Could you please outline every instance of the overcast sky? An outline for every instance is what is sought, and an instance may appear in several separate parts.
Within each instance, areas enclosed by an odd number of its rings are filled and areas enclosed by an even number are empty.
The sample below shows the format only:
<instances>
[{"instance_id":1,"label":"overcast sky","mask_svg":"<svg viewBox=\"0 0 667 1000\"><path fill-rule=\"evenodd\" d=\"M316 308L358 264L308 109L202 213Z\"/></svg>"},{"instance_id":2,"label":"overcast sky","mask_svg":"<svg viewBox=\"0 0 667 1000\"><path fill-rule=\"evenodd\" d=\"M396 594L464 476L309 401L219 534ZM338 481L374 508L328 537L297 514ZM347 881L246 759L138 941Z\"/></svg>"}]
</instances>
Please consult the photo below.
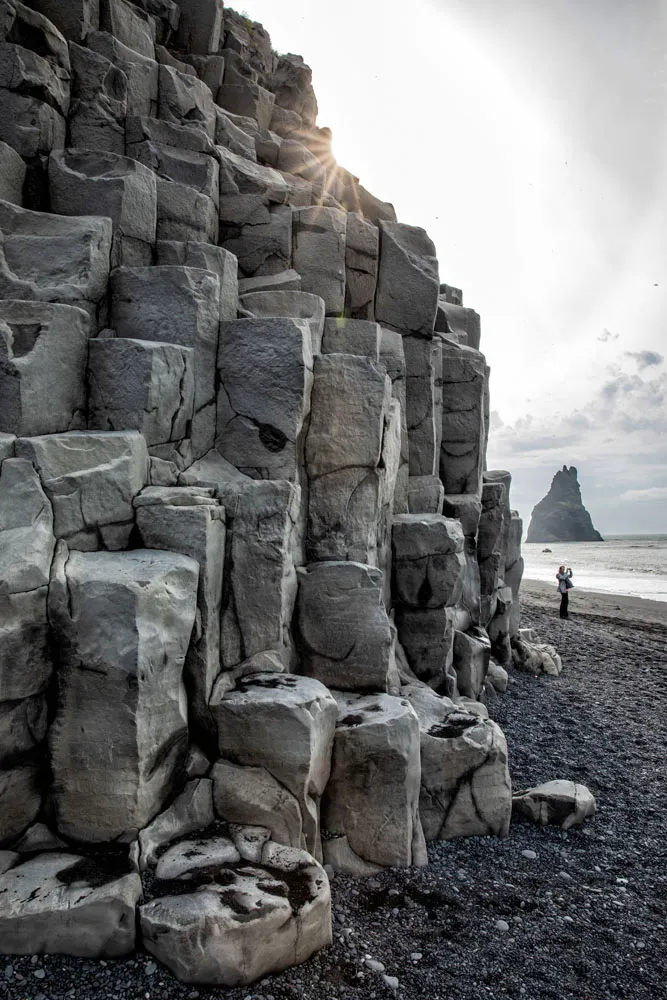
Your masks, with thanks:
<instances>
[{"instance_id":1,"label":"overcast sky","mask_svg":"<svg viewBox=\"0 0 667 1000\"><path fill-rule=\"evenodd\" d=\"M464 301L482 314L482 347L491 365L493 425L489 450L489 467L507 467L514 475L512 503L526 519L562 463L578 465L585 502L601 532L667 532L667 52L667 4L662 0L411 0L340 0L334 5L305 0L272 0L241 0L246 14L265 25L277 50L299 52L311 66L320 108L319 124L332 127L336 157L379 197L394 202L400 221L425 227L437 245L442 280L463 288Z\"/></svg>"}]
</instances>

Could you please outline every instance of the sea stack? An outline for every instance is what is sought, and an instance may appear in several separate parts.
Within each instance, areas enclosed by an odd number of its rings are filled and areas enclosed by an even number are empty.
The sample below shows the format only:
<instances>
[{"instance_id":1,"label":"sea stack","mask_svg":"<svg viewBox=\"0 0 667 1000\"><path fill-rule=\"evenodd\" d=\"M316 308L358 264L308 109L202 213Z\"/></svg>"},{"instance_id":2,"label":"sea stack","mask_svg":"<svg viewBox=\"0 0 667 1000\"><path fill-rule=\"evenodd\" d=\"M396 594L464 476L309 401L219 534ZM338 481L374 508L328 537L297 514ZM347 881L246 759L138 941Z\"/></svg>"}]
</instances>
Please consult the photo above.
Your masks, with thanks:
<instances>
[{"instance_id":1,"label":"sea stack","mask_svg":"<svg viewBox=\"0 0 667 1000\"><path fill-rule=\"evenodd\" d=\"M549 492L533 509L527 536L527 543L564 542L600 542L605 541L598 531L594 528L590 514L583 505L576 467L564 467L553 478Z\"/></svg>"}]
</instances>

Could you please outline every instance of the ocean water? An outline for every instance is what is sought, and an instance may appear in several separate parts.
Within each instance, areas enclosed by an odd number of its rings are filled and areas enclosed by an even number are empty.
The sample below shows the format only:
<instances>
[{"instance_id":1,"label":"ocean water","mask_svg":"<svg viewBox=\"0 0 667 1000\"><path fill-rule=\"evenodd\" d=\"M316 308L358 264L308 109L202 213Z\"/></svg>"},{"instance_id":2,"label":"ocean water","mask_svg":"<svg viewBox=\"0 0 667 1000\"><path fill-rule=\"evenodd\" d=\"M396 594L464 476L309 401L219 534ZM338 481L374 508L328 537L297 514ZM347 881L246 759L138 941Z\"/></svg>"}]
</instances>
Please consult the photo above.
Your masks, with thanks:
<instances>
[{"instance_id":1,"label":"ocean water","mask_svg":"<svg viewBox=\"0 0 667 1000\"><path fill-rule=\"evenodd\" d=\"M610 535L601 543L523 543L522 550L525 563L524 578L552 583L556 587L555 575L562 564L573 569L573 581L576 586L605 593L614 593L667 602L667 535ZM551 553L545 553L543 549L552 549Z\"/></svg>"}]
</instances>

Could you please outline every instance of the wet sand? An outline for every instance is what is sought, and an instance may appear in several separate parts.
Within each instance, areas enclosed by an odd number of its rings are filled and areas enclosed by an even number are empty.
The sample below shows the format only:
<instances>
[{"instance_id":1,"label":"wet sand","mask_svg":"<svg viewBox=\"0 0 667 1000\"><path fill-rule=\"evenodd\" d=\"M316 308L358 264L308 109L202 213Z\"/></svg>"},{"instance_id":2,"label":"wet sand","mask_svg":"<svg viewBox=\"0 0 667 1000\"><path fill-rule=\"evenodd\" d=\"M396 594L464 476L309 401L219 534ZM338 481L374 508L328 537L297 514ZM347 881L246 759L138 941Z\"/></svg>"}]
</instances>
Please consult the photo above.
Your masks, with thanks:
<instances>
[{"instance_id":1,"label":"wet sand","mask_svg":"<svg viewBox=\"0 0 667 1000\"><path fill-rule=\"evenodd\" d=\"M667 602L661 602L623 595L602 593L575 587L570 590L569 611L571 620L583 620L632 626L658 632L663 631L667 634ZM557 618L560 598L555 585L539 581L523 579L520 591L522 606L528 609L552 610Z\"/></svg>"}]
</instances>

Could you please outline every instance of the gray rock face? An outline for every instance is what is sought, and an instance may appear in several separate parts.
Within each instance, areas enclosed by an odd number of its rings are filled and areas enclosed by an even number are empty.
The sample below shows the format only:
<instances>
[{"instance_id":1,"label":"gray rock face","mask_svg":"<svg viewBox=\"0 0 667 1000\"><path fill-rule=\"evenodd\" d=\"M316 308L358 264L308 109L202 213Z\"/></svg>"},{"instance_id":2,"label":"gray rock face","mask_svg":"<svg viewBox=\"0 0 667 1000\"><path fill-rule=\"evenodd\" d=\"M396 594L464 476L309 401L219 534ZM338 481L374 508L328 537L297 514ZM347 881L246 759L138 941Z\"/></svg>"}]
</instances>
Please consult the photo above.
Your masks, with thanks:
<instances>
[{"instance_id":1,"label":"gray rock face","mask_svg":"<svg viewBox=\"0 0 667 1000\"><path fill-rule=\"evenodd\" d=\"M497 591L504 568L503 555L503 538L505 518L507 507L507 497L505 484L501 482L492 482L483 484L482 493L482 507L479 525L477 554L480 571L481 599L481 623L486 626L492 620L497 608Z\"/></svg>"},{"instance_id":2,"label":"gray rock face","mask_svg":"<svg viewBox=\"0 0 667 1000\"><path fill-rule=\"evenodd\" d=\"M333 208L308 207L295 209L293 213L293 267L302 276L302 290L318 295L324 300L327 315L342 315L345 302L345 242L347 219L346 214Z\"/></svg>"},{"instance_id":3,"label":"gray rock face","mask_svg":"<svg viewBox=\"0 0 667 1000\"><path fill-rule=\"evenodd\" d=\"M90 388L88 425L91 429L116 431L135 430L141 433L149 446L188 438L194 409L194 350L175 345L122 338L95 339L89 343L88 377Z\"/></svg>"},{"instance_id":4,"label":"gray rock face","mask_svg":"<svg viewBox=\"0 0 667 1000\"><path fill-rule=\"evenodd\" d=\"M289 54L280 57L272 80L276 95L276 103L279 107L297 113L307 126L315 126L318 110L317 101L312 86L312 72L299 55Z\"/></svg>"},{"instance_id":5,"label":"gray rock face","mask_svg":"<svg viewBox=\"0 0 667 1000\"><path fill-rule=\"evenodd\" d=\"M486 434L484 413L485 407L485 394L488 377L484 359L478 352L457 348L452 345L443 345L443 393L442 436L439 470L446 494L476 494L481 488L483 463Z\"/></svg>"},{"instance_id":6,"label":"gray rock face","mask_svg":"<svg viewBox=\"0 0 667 1000\"><path fill-rule=\"evenodd\" d=\"M177 265L197 268L209 271L217 275L220 283L220 321L224 322L236 319L239 298L238 263L234 255L223 248L199 242L158 241L156 249L158 265Z\"/></svg>"},{"instance_id":7,"label":"gray rock face","mask_svg":"<svg viewBox=\"0 0 667 1000\"><path fill-rule=\"evenodd\" d=\"M331 778L326 789L322 810L322 824L328 833L346 837L351 850L365 861L384 866L406 867L426 864L426 853L419 815L420 746L419 725L415 712L406 700L382 694L374 696L358 696L340 693L337 697L339 713L333 752Z\"/></svg>"},{"instance_id":8,"label":"gray rock face","mask_svg":"<svg viewBox=\"0 0 667 1000\"><path fill-rule=\"evenodd\" d=\"M369 358L376 362L380 360L380 354L382 331L380 325L371 321L337 318L330 318L325 321L322 342L322 354L351 354Z\"/></svg>"},{"instance_id":9,"label":"gray rock face","mask_svg":"<svg viewBox=\"0 0 667 1000\"><path fill-rule=\"evenodd\" d=\"M527 541L531 543L579 541L603 541L601 535L593 526L590 515L583 505L577 470L574 466L570 467L564 466L553 478L549 492L533 509L527 535Z\"/></svg>"},{"instance_id":10,"label":"gray rock face","mask_svg":"<svg viewBox=\"0 0 667 1000\"><path fill-rule=\"evenodd\" d=\"M83 427L86 402L84 382L90 332L89 316L81 309L59 304L4 300L0 304L0 431L23 436L57 433ZM42 405L46 398L49 402L48 408Z\"/></svg>"},{"instance_id":11,"label":"gray rock face","mask_svg":"<svg viewBox=\"0 0 667 1000\"><path fill-rule=\"evenodd\" d=\"M421 734L421 776L420 815L426 840L449 839L460 836L508 835L512 805L506 742L501 730L494 722L457 710L452 703L411 687L402 692L412 704L419 718Z\"/></svg>"},{"instance_id":12,"label":"gray rock face","mask_svg":"<svg viewBox=\"0 0 667 1000\"><path fill-rule=\"evenodd\" d=\"M244 319L222 325L218 355L219 381L216 447L222 455L242 472L254 478L298 481L303 452L305 427L310 405L313 360L310 328L305 321L274 318L270 319Z\"/></svg>"},{"instance_id":13,"label":"gray rock face","mask_svg":"<svg viewBox=\"0 0 667 1000\"><path fill-rule=\"evenodd\" d=\"M57 852L37 856L11 869L0 877L0 937L4 954L61 953L89 958L115 958L131 953L135 943L135 908L142 894L140 876L120 861L88 858Z\"/></svg>"},{"instance_id":14,"label":"gray rock face","mask_svg":"<svg viewBox=\"0 0 667 1000\"><path fill-rule=\"evenodd\" d=\"M156 863L160 848L174 840L210 826L214 821L212 792L213 784L210 779L199 778L189 782L171 806L153 820L139 835L140 851L140 866L142 870Z\"/></svg>"},{"instance_id":15,"label":"gray rock face","mask_svg":"<svg viewBox=\"0 0 667 1000\"><path fill-rule=\"evenodd\" d=\"M461 696L477 700L484 688L490 662L491 645L488 637L483 629L477 628L468 632L456 631L454 642L454 664L457 676L457 686Z\"/></svg>"},{"instance_id":16,"label":"gray rock face","mask_svg":"<svg viewBox=\"0 0 667 1000\"><path fill-rule=\"evenodd\" d=\"M298 799L264 767L240 766L220 759L214 766L212 774L214 782L214 800L216 813L221 819L238 824L258 823L270 830L272 839L279 844L305 849L306 843L303 828L303 819Z\"/></svg>"},{"instance_id":17,"label":"gray rock face","mask_svg":"<svg viewBox=\"0 0 667 1000\"><path fill-rule=\"evenodd\" d=\"M406 370L406 420L409 445L409 470L411 476L430 476L437 473L439 432L439 422L442 409L441 398L438 406L438 377L440 369L440 344L417 336L403 336Z\"/></svg>"},{"instance_id":18,"label":"gray rock face","mask_svg":"<svg viewBox=\"0 0 667 1000\"><path fill-rule=\"evenodd\" d=\"M345 313L351 317L362 320L373 320L375 313L374 304L378 270L379 246L379 231L377 227L357 213L348 213L347 219L345 264L346 270Z\"/></svg>"},{"instance_id":19,"label":"gray rock face","mask_svg":"<svg viewBox=\"0 0 667 1000\"><path fill-rule=\"evenodd\" d=\"M194 349L195 399L192 432L193 452L197 459L213 446L215 431L215 366L217 350L220 308L220 283L216 274L195 268L169 266L144 268L120 268L113 272L111 283L112 302L111 322L120 337L171 343Z\"/></svg>"},{"instance_id":20,"label":"gray rock face","mask_svg":"<svg viewBox=\"0 0 667 1000\"><path fill-rule=\"evenodd\" d=\"M385 220L380 223L380 252L375 314L378 321L402 332L424 336L429 338L433 336L439 289L438 268L434 245L423 229Z\"/></svg>"},{"instance_id":21,"label":"gray rock face","mask_svg":"<svg viewBox=\"0 0 667 1000\"><path fill-rule=\"evenodd\" d=\"M72 67L72 98L68 122L70 135L70 144L77 148L86 148L106 151L120 155L125 155L125 120L128 108L128 80L126 74L105 56L72 42L70 48ZM46 152L50 152L52 148L64 148L64 129L61 142L52 142Z\"/></svg>"},{"instance_id":22,"label":"gray rock face","mask_svg":"<svg viewBox=\"0 0 667 1000\"><path fill-rule=\"evenodd\" d=\"M300 806L307 847L315 858L321 857L319 825L319 801L329 780L331 753L337 714L336 702L324 685L311 678L271 674L257 674L243 680L238 689L217 700L215 694L210 704L217 723L220 755L234 763L246 766L264 768L296 798Z\"/></svg>"},{"instance_id":23,"label":"gray rock face","mask_svg":"<svg viewBox=\"0 0 667 1000\"><path fill-rule=\"evenodd\" d=\"M127 79L127 112L129 116L139 115L154 116L157 112L159 72L158 64L154 59L146 57L125 45L107 32L90 31L86 39L86 46L103 56L124 73Z\"/></svg>"},{"instance_id":24,"label":"gray rock face","mask_svg":"<svg viewBox=\"0 0 667 1000\"><path fill-rule=\"evenodd\" d=\"M566 780L559 779L548 782L525 791L516 793L512 800L512 809L519 815L541 825L553 824L560 825L563 830L569 830L572 826L582 824L586 818L594 816L596 811L596 799L585 785Z\"/></svg>"},{"instance_id":25,"label":"gray rock face","mask_svg":"<svg viewBox=\"0 0 667 1000\"><path fill-rule=\"evenodd\" d=\"M0 141L0 200L9 202L21 206L23 202L23 189L26 173L26 167L22 159L16 151L5 142Z\"/></svg>"},{"instance_id":26,"label":"gray rock face","mask_svg":"<svg viewBox=\"0 0 667 1000\"><path fill-rule=\"evenodd\" d=\"M146 826L174 792L187 750L187 708L182 676L185 657L195 617L198 571L197 562L179 554L142 550L125 553L69 553L57 569L51 587L51 617L62 643L60 702L50 734L51 761L54 775L53 800L59 831L72 838L90 842L114 840Z\"/></svg>"},{"instance_id":27,"label":"gray rock face","mask_svg":"<svg viewBox=\"0 0 667 1000\"><path fill-rule=\"evenodd\" d=\"M223 886L197 874L196 869L183 875L193 887L193 893L163 896L143 905L140 910L142 936L148 951L169 967L181 981L232 986L243 985L292 965L301 963L331 941L330 890L325 872L306 852L268 842L263 847L260 862L250 866L245 862L228 868L229 877Z\"/></svg>"},{"instance_id":28,"label":"gray rock face","mask_svg":"<svg viewBox=\"0 0 667 1000\"><path fill-rule=\"evenodd\" d=\"M213 725L208 706L214 682L220 670L220 616L221 612L225 547L225 512L223 507L204 504L190 506L189 498L181 505L165 503L148 504L137 509L137 526L146 548L177 552L196 560L199 566L199 581L197 593L197 616L195 628L185 660L184 674L191 710L191 729L195 731L205 746L214 745Z\"/></svg>"},{"instance_id":29,"label":"gray rock face","mask_svg":"<svg viewBox=\"0 0 667 1000\"><path fill-rule=\"evenodd\" d=\"M110 219L94 217L66 217L29 211L0 201L0 231L3 237L0 249L0 295L4 298L57 302L95 310L107 287L112 230Z\"/></svg>"},{"instance_id":30,"label":"gray rock face","mask_svg":"<svg viewBox=\"0 0 667 1000\"><path fill-rule=\"evenodd\" d=\"M455 610L449 607L431 608L412 607L402 604L398 604L395 617L399 640L403 648L410 668L415 676L436 690L450 697L456 697L458 693L456 673L453 664L453 649L455 626Z\"/></svg>"},{"instance_id":31,"label":"gray rock face","mask_svg":"<svg viewBox=\"0 0 667 1000\"><path fill-rule=\"evenodd\" d=\"M298 488L285 481L237 481L218 487L218 494L225 508L227 519L227 550L221 621L221 666L226 670L238 665L256 654L269 650L277 651L281 657L289 661L291 644L289 631L297 590L297 582L294 564L297 515L299 511L300 495Z\"/></svg>"},{"instance_id":32,"label":"gray rock face","mask_svg":"<svg viewBox=\"0 0 667 1000\"><path fill-rule=\"evenodd\" d=\"M88 551L101 547L100 542L109 549L125 548L134 521L133 500L148 480L148 455L144 439L135 432L111 433L82 432L63 435L58 434L18 439L16 445L16 456L29 459L38 471L43 488L53 507L55 537L66 541L70 548Z\"/></svg>"},{"instance_id":33,"label":"gray rock face","mask_svg":"<svg viewBox=\"0 0 667 1000\"><path fill-rule=\"evenodd\" d=\"M308 321L311 333L312 355L319 354L321 348L325 318L325 302L320 296L299 290L279 290L244 292L239 299L239 316L256 318L273 317L284 317Z\"/></svg>"},{"instance_id":34,"label":"gray rock face","mask_svg":"<svg viewBox=\"0 0 667 1000\"><path fill-rule=\"evenodd\" d=\"M96 31L99 27L99 0L68 0L67 4L59 0L31 0L31 6L51 22L66 38L76 42L82 42L89 33Z\"/></svg>"},{"instance_id":35,"label":"gray rock face","mask_svg":"<svg viewBox=\"0 0 667 1000\"><path fill-rule=\"evenodd\" d=\"M159 84L158 117L164 121L179 124L190 122L198 122L211 140L215 139L216 117L211 90L195 76L186 75L170 66L162 64L159 69Z\"/></svg>"},{"instance_id":36,"label":"gray rock face","mask_svg":"<svg viewBox=\"0 0 667 1000\"><path fill-rule=\"evenodd\" d=\"M141 9L125 0L100 0L100 29L108 32L125 45L148 58L154 58L154 50L156 35L154 22Z\"/></svg>"},{"instance_id":37,"label":"gray rock face","mask_svg":"<svg viewBox=\"0 0 667 1000\"><path fill-rule=\"evenodd\" d=\"M444 488L438 476L410 476L408 480L408 501L409 513L414 514L443 514L444 496Z\"/></svg>"},{"instance_id":38,"label":"gray rock face","mask_svg":"<svg viewBox=\"0 0 667 1000\"><path fill-rule=\"evenodd\" d=\"M310 427L306 441L305 457L310 489L307 550L311 560L352 560L371 564L375 563L380 509L380 475L378 471L391 394L391 383L383 367L368 359L349 355L325 355L315 358Z\"/></svg>"},{"instance_id":39,"label":"gray rock face","mask_svg":"<svg viewBox=\"0 0 667 1000\"><path fill-rule=\"evenodd\" d=\"M383 575L381 571L355 562L329 562L311 565L299 574L299 594L295 616L302 671L330 687L350 691L376 691L387 692L396 681L392 674L392 634L383 601Z\"/></svg>"},{"instance_id":40,"label":"gray rock face","mask_svg":"<svg viewBox=\"0 0 667 1000\"><path fill-rule=\"evenodd\" d=\"M180 17L177 40L179 48L196 55L206 55L210 53L217 53L220 44L223 16L222 6L214 0L206 0L202 4L201 0L180 0Z\"/></svg>"},{"instance_id":41,"label":"gray rock face","mask_svg":"<svg viewBox=\"0 0 667 1000\"><path fill-rule=\"evenodd\" d=\"M459 523L435 514L408 514L394 518L392 533L394 592L397 600L412 607L431 608L456 605L462 593L465 559L463 555L464 537Z\"/></svg>"}]
</instances>

